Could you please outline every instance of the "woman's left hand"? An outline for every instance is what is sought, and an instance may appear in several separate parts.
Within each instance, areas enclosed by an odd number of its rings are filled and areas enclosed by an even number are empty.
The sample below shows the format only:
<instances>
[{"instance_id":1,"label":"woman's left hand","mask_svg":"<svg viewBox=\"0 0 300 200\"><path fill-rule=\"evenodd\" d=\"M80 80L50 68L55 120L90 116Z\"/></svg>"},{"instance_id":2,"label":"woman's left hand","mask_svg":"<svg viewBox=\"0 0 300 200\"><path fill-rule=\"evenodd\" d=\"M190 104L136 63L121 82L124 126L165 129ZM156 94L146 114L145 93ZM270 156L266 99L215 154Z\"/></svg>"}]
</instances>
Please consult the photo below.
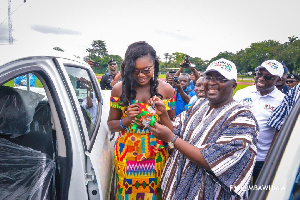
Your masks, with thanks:
<instances>
[{"instance_id":1,"label":"woman's left hand","mask_svg":"<svg viewBox=\"0 0 300 200\"><path fill-rule=\"evenodd\" d=\"M152 135L154 135L156 138L165 142L170 142L173 138L175 135L168 127L160 124L156 122L154 125L149 127L150 131L151 131Z\"/></svg>"}]
</instances>

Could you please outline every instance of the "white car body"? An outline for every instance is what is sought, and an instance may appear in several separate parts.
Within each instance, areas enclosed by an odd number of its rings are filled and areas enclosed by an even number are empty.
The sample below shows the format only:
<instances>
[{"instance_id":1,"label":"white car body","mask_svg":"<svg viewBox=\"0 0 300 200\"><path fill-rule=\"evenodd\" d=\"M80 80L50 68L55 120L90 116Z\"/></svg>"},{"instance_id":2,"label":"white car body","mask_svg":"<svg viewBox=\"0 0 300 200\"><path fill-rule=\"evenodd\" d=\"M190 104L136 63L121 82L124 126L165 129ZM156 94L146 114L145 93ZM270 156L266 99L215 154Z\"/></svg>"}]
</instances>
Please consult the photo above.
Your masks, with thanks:
<instances>
[{"instance_id":1,"label":"white car body","mask_svg":"<svg viewBox=\"0 0 300 200\"><path fill-rule=\"evenodd\" d=\"M57 153L59 157L66 161L65 168L64 180L59 180L61 188L57 190L55 195L57 199L70 199L74 200L95 199L108 199L110 194L110 188L113 171L113 162L112 158L113 154L114 136L109 130L107 125L107 121L109 110L110 91L101 91L99 84L94 73L88 64L78 59L68 56L63 55L63 53L55 52L44 54L39 53L26 55L26 51L21 51L22 56L14 50L10 51L8 48L1 52L0 67L0 86L22 74L34 73L43 84L43 88L38 88L26 86L14 87L25 90L29 89L32 92L46 95L46 99L50 105L51 113L51 119L57 140ZM77 72L83 72L89 76L84 77L89 80L91 84L93 94L96 95L97 109L97 118L95 123L90 122L91 126L89 130L86 124L86 119L82 112L81 99L79 100L80 92L86 90L80 88L76 89L70 78L70 72L73 70L76 77ZM91 94L87 89L86 95Z\"/></svg>"},{"instance_id":2,"label":"white car body","mask_svg":"<svg viewBox=\"0 0 300 200\"><path fill-rule=\"evenodd\" d=\"M300 120L299 116L300 110L300 98L297 102L293 107L293 108L272 147L261 171L256 182L256 186L251 188L251 192L250 197L251 200L266 200L281 199L283 200L288 199L293 200L300 199L300 137L299 133L300 127Z\"/></svg>"}]
</instances>

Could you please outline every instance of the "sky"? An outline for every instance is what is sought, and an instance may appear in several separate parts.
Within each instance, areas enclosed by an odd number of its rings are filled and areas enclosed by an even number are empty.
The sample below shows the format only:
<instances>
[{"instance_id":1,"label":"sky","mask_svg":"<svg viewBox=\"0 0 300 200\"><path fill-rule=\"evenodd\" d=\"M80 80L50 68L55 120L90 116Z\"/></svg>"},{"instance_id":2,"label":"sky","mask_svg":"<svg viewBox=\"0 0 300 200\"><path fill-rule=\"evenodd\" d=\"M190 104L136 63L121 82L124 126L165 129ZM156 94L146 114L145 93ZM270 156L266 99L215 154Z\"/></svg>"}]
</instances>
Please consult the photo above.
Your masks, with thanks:
<instances>
[{"instance_id":1,"label":"sky","mask_svg":"<svg viewBox=\"0 0 300 200\"><path fill-rule=\"evenodd\" d=\"M83 58L89 54L85 50L91 47L93 40L104 40L109 54L119 55L123 58L128 45L137 41L145 41L152 45L160 58L164 61L164 53L170 53L179 52L187 54L193 57L199 57L205 60L209 60L220 53L226 51L235 53L240 50L248 47L253 43L271 39L283 43L288 41L288 37L294 35L300 38L300 0L194 0L91 0L25 0L11 0L12 23L14 44L26 47L27 52L33 49L51 49L55 47L60 47L66 52ZM5 53L5 49L8 45L8 23L7 0L0 0L0 52Z\"/></svg>"}]
</instances>

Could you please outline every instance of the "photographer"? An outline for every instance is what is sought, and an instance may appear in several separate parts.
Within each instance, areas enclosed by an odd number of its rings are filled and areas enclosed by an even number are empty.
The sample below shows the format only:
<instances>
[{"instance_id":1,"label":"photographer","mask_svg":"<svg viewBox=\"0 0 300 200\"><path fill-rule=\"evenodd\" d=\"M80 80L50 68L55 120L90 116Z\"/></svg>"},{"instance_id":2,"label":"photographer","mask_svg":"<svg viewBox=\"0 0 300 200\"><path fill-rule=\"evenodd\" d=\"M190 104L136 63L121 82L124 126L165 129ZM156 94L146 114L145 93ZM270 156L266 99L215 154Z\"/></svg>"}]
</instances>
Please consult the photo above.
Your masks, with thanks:
<instances>
[{"instance_id":1,"label":"photographer","mask_svg":"<svg viewBox=\"0 0 300 200\"><path fill-rule=\"evenodd\" d=\"M188 104L190 100L190 98L194 96L195 94L194 90L190 89L188 86L190 82L190 78L188 74L182 74L178 77L174 76L173 81L173 86L174 86L176 91L175 100L175 112L176 116L182 112L184 108L184 106Z\"/></svg>"},{"instance_id":2,"label":"photographer","mask_svg":"<svg viewBox=\"0 0 300 200\"><path fill-rule=\"evenodd\" d=\"M190 89L194 90L195 88L196 82L200 77L199 73L198 72L195 68L195 65L192 64L189 59L190 56L186 55L184 57L184 62L183 60L181 64L180 65L180 69L176 72L175 76L179 77L181 73L184 68L189 68L191 71L191 73L189 85Z\"/></svg>"},{"instance_id":3,"label":"photographer","mask_svg":"<svg viewBox=\"0 0 300 200\"><path fill-rule=\"evenodd\" d=\"M176 71L174 70L170 70L172 71L168 71L166 74L166 82L169 83L173 88L173 78L175 75Z\"/></svg>"},{"instance_id":4,"label":"photographer","mask_svg":"<svg viewBox=\"0 0 300 200\"><path fill-rule=\"evenodd\" d=\"M100 84L102 90L112 90L112 86L111 83L116 75L117 75L118 71L117 73L117 64L115 60L113 59L111 59L108 63L108 70L110 71L104 74L106 75L102 76Z\"/></svg>"}]
</instances>

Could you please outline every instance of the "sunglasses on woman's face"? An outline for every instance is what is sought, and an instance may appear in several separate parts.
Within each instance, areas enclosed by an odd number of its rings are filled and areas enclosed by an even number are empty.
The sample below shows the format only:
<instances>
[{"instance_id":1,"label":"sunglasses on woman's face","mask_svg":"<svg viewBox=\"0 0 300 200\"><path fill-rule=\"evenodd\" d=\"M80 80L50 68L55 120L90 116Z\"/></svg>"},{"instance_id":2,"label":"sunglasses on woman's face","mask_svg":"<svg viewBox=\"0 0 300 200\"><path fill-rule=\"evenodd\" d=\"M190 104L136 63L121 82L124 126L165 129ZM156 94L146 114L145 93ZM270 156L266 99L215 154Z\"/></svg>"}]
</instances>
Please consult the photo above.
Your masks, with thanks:
<instances>
[{"instance_id":1,"label":"sunglasses on woman's face","mask_svg":"<svg viewBox=\"0 0 300 200\"><path fill-rule=\"evenodd\" d=\"M133 74L136 75L140 74L138 73L149 74L151 71L151 69L153 66L149 67L148 67L144 69L140 70L136 69L136 67L133 71Z\"/></svg>"},{"instance_id":2,"label":"sunglasses on woman's face","mask_svg":"<svg viewBox=\"0 0 300 200\"><path fill-rule=\"evenodd\" d=\"M111 63L108 65L113 66L111 65L116 65L118 63Z\"/></svg>"}]
</instances>

